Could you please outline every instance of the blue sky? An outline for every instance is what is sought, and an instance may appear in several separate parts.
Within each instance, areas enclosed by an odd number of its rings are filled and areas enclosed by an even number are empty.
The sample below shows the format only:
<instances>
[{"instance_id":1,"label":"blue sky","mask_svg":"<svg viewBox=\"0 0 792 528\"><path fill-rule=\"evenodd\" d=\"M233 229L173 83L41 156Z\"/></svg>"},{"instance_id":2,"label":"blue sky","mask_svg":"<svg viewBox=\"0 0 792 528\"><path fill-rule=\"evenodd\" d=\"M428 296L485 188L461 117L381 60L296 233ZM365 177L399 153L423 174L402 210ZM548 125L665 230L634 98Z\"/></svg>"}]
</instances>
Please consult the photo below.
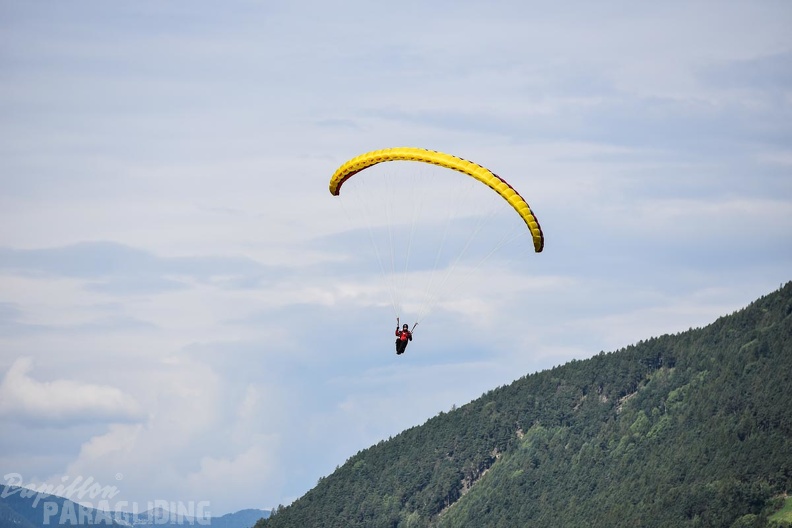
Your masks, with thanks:
<instances>
[{"instance_id":1,"label":"blue sky","mask_svg":"<svg viewBox=\"0 0 792 528\"><path fill-rule=\"evenodd\" d=\"M211 501L212 514L291 502L357 451L526 374L628 345L640 339L707 324L792 280L792 6L787 2L534 2L402 2L397 6L362 2L0 1L0 470L36 487L85 477L118 489L124 501ZM403 357L394 355L388 284L371 260L369 239L354 231L326 184L338 164L367 150L406 145L442 150L482 163L510 181L531 203L546 233L546 251L486 261L461 288L448 288Z\"/></svg>"}]
</instances>

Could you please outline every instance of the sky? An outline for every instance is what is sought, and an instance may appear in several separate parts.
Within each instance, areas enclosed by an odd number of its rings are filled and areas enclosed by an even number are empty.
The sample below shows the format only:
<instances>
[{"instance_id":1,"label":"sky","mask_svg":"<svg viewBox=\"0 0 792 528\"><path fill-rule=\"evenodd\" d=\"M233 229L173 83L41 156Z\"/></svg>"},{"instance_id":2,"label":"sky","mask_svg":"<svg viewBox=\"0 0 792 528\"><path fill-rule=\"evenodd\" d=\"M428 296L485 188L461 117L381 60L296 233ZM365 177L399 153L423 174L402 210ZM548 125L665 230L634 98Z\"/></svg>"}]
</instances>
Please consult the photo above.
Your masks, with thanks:
<instances>
[{"instance_id":1,"label":"sky","mask_svg":"<svg viewBox=\"0 0 792 528\"><path fill-rule=\"evenodd\" d=\"M291 503L355 453L525 375L653 337L703 326L792 280L792 5L787 1L606 2L456 1L382 3L306 1L0 0L0 478L34 488L90 482L114 493L110 506L144 507L151 502L210 503L211 515ZM365 151L409 145L447 152L488 166L518 189L535 211L545 235L544 252L506 251L478 265L455 286L445 288L402 357L394 353L392 285L374 259L367 230L354 224L326 185L339 164ZM425 270L407 271L408 285Z\"/></svg>"}]
</instances>

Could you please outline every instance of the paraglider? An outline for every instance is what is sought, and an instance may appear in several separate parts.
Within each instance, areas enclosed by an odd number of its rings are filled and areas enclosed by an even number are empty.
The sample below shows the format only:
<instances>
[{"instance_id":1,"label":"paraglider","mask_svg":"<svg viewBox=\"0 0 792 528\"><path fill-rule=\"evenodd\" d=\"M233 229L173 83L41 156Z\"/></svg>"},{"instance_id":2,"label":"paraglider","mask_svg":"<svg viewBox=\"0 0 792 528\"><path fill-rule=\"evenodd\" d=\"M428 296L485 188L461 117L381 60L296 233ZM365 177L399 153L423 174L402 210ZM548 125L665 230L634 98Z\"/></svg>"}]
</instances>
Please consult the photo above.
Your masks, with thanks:
<instances>
[{"instance_id":1,"label":"paraglider","mask_svg":"<svg viewBox=\"0 0 792 528\"><path fill-rule=\"evenodd\" d=\"M490 170L474 162L445 153L416 147L398 147L371 151L352 158L339 166L330 179L329 190L333 196L342 196L342 187L360 173L367 173L375 166L391 162L418 162L423 167L439 167L438 171L426 177L427 168L410 171L394 171L395 188L388 187L383 193L383 201L379 203L374 200L364 178L359 187L361 194L358 200L364 213L369 233L383 276L389 284L393 307L397 317L396 353L402 355L413 336L408 325L398 326L401 309L400 295L409 295L411 300L417 296L417 281L425 279L427 283L424 304L416 303L418 315L415 323L442 299L439 290L445 287L452 270L460 265L463 255L471 253L471 239L481 231L482 225L467 227L474 215L484 216L481 195L482 184L495 192L497 197L493 206L497 211L513 209L522 221L522 227L513 235L504 235L503 240L492 242L492 248L481 251L479 263L465 269L469 272L475 269L500 247L526 234L530 235L534 253L542 252L544 245L544 235L537 219L529 205L513 186ZM459 194L445 189L437 182L451 180L450 188L471 181L473 200L459 211L446 215L446 227L440 227L437 210L454 205L459 201ZM413 202L428 195L426 187L441 186L440 195L429 198L426 207L413 206ZM448 239L463 239L455 256L445 255ZM404 173L421 172L420 190L414 190L413 182ZM498 229L494 229L479 237L488 242L499 237ZM437 240L415 242L416 235L426 234L437 235ZM415 210L430 215L428 220L416 220ZM381 181L380 172L373 170L372 180L377 183ZM413 225L405 225L412 210L413 214ZM434 259L427 255L425 250L438 252ZM382 248L375 240L379 236ZM457 173L461 178L450 178ZM401 280L397 277L401 271L403 275Z\"/></svg>"},{"instance_id":2,"label":"paraglider","mask_svg":"<svg viewBox=\"0 0 792 528\"><path fill-rule=\"evenodd\" d=\"M409 325L405 323L400 330L399 325L399 319L397 316L397 322L395 334L397 338L396 343L396 354L399 355L403 354L409 341L412 341L412 333L409 329Z\"/></svg>"}]
</instances>

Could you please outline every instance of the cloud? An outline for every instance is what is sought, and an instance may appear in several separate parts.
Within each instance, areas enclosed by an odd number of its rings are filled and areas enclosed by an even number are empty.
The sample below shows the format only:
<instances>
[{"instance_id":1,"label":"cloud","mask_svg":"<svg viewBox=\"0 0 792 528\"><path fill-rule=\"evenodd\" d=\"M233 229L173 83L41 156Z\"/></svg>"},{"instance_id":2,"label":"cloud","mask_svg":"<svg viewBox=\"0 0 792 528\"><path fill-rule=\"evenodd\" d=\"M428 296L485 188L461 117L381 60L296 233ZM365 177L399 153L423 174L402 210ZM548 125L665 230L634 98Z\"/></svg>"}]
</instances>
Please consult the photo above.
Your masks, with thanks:
<instances>
[{"instance_id":1,"label":"cloud","mask_svg":"<svg viewBox=\"0 0 792 528\"><path fill-rule=\"evenodd\" d=\"M710 84L719 86L724 89L734 89L767 90L782 93L792 86L792 49L784 52L730 60L708 65L701 74Z\"/></svg>"},{"instance_id":2,"label":"cloud","mask_svg":"<svg viewBox=\"0 0 792 528\"><path fill-rule=\"evenodd\" d=\"M47 324L27 322L25 313L18 303L0 303L0 338L14 338L53 335L91 335L98 336L125 333L129 334L150 332L158 329L157 325L148 321L118 313L113 313L115 310L100 306L91 307L88 311L92 314L87 319L62 321Z\"/></svg>"},{"instance_id":3,"label":"cloud","mask_svg":"<svg viewBox=\"0 0 792 528\"><path fill-rule=\"evenodd\" d=\"M221 273L242 273L260 270L259 266L250 260L212 257L206 258L159 258L148 252L117 243L106 242L85 242L57 248L22 250L4 248L0 250L0 269L18 272L36 273L69 277L92 278L119 275L145 276L152 273L165 273L205 278Z\"/></svg>"},{"instance_id":4,"label":"cloud","mask_svg":"<svg viewBox=\"0 0 792 528\"><path fill-rule=\"evenodd\" d=\"M111 423L140 421L143 416L139 404L131 397L115 387L108 385L89 384L71 380L38 381L28 375L34 366L30 358L20 357L12 364L0 383L0 415L37 427L49 426L62 427L88 422L100 422Z\"/></svg>"},{"instance_id":5,"label":"cloud","mask_svg":"<svg viewBox=\"0 0 792 528\"><path fill-rule=\"evenodd\" d=\"M191 281L210 283L218 286L243 287L248 283L258 287L265 276L269 282L279 274L275 266L265 266L249 258L241 257L160 257L146 251L117 243L105 242L84 242L56 248L36 249L18 249L0 248L0 271L23 276L63 277L84 280L86 289L111 295L154 294L188 289Z\"/></svg>"},{"instance_id":6,"label":"cloud","mask_svg":"<svg viewBox=\"0 0 792 528\"><path fill-rule=\"evenodd\" d=\"M204 456L200 459L200 469L185 476L185 482L193 491L193 496L208 498L208 490L212 490L211 497L213 503L220 508L227 509L231 505L238 505L242 507L270 507L274 505L261 503L266 499L262 497L252 504L240 498L256 489L274 489L274 484L281 480L277 475L276 470L280 470L275 451L279 446L270 437L258 436L250 439L251 444L239 452L227 457Z\"/></svg>"}]
</instances>

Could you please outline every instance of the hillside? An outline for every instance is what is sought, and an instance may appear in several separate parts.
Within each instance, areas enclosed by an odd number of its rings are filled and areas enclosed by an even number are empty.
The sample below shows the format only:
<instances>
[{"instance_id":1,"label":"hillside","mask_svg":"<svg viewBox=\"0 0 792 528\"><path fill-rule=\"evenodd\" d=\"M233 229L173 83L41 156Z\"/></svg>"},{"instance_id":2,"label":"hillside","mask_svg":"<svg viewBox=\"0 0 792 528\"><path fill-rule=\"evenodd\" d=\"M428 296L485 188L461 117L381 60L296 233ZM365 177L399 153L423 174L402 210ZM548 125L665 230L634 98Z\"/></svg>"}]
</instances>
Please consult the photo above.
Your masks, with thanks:
<instances>
[{"instance_id":1,"label":"hillside","mask_svg":"<svg viewBox=\"0 0 792 528\"><path fill-rule=\"evenodd\" d=\"M641 341L624 349L527 376L507 386L490 391L478 399L358 453L298 500L257 524L257 528L301 527L505 527L524 526L761 527L785 522L767 519L782 506L792 481L792 282L775 292L703 328Z\"/></svg>"}]
</instances>

